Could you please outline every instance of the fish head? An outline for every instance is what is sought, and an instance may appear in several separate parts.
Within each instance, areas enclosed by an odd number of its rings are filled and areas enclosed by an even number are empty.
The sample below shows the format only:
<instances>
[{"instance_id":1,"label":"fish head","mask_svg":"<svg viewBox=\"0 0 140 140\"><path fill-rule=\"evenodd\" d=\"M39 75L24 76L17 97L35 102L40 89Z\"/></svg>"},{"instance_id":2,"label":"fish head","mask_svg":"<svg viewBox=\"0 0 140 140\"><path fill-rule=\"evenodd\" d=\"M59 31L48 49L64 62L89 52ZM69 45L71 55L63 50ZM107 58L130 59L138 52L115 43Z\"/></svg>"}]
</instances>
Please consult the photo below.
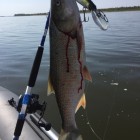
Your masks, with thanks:
<instances>
[{"instance_id":1,"label":"fish head","mask_svg":"<svg viewBox=\"0 0 140 140\"><path fill-rule=\"evenodd\" d=\"M51 0L51 18L53 21L55 25L61 32L67 33L74 32L72 31L76 30L78 22L79 22L79 16L80 18L79 10L77 5L76 0Z\"/></svg>"}]
</instances>

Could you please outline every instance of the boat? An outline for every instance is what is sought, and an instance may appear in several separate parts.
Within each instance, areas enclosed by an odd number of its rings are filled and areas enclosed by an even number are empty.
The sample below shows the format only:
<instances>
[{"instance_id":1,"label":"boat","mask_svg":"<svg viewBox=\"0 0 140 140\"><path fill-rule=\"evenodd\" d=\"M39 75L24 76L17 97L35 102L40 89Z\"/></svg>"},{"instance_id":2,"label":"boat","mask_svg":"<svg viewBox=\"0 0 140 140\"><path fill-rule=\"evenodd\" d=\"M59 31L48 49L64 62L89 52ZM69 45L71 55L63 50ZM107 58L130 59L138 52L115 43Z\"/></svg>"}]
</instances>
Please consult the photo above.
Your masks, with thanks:
<instances>
[{"instance_id":1,"label":"boat","mask_svg":"<svg viewBox=\"0 0 140 140\"><path fill-rule=\"evenodd\" d=\"M9 104L10 99L17 101L19 100L19 97L15 94L7 89L1 86L0 87L0 140L11 140L13 137L16 124L16 123L18 116L19 112L13 107ZM49 130L42 125L38 125L38 123L40 116L36 113L32 113L34 114L27 115L23 128L20 138L20 140L58 140L58 138L59 134L50 126L50 123L48 123L43 119L41 119L40 123L43 124L49 124L46 126L51 127L50 130Z\"/></svg>"}]
</instances>

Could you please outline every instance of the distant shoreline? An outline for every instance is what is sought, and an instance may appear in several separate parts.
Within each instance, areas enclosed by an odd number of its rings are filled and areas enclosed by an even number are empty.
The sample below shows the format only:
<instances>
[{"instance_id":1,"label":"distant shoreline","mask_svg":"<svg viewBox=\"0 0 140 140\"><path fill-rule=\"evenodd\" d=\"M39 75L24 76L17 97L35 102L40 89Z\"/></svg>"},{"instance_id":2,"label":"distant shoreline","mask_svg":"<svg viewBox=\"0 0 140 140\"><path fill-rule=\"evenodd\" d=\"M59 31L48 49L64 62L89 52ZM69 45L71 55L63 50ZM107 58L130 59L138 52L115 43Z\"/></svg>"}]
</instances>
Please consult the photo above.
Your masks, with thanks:
<instances>
[{"instance_id":1,"label":"distant shoreline","mask_svg":"<svg viewBox=\"0 0 140 140\"><path fill-rule=\"evenodd\" d=\"M123 7L113 8L101 9L102 11L111 12L117 12L130 11L140 11L140 6L136 6L132 7Z\"/></svg>"},{"instance_id":2,"label":"distant shoreline","mask_svg":"<svg viewBox=\"0 0 140 140\"><path fill-rule=\"evenodd\" d=\"M99 9L105 12L117 12L130 11L140 11L140 6L135 6L131 7L119 7L113 8ZM29 14L19 13L21 14L16 14L13 16L41 16L45 15L45 16L49 14L47 13L37 13ZM84 11L80 10L80 14L81 13ZM91 12L89 11L87 10L87 12Z\"/></svg>"},{"instance_id":3,"label":"distant shoreline","mask_svg":"<svg viewBox=\"0 0 140 140\"><path fill-rule=\"evenodd\" d=\"M16 14L13 16L35 16L48 15L48 13L37 13L29 14L19 13L21 14Z\"/></svg>"}]
</instances>

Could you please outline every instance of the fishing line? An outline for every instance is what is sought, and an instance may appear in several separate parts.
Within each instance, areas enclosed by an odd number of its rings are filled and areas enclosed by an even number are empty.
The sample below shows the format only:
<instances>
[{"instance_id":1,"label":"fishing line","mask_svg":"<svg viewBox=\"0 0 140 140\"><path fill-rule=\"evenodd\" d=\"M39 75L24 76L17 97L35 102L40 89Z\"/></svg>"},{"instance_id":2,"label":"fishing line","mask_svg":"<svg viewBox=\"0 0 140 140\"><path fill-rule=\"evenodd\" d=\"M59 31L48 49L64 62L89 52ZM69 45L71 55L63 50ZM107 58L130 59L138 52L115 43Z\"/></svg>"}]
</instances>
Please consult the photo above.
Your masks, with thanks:
<instances>
[{"instance_id":1,"label":"fishing line","mask_svg":"<svg viewBox=\"0 0 140 140\"><path fill-rule=\"evenodd\" d=\"M108 130L108 128L110 121L112 112L114 107L116 103L116 98L117 86L114 90L113 98L112 105L109 112L107 119L107 123L105 129L103 137L103 140L105 140L105 137ZM115 81L118 81L119 74L118 72L116 79L115 77Z\"/></svg>"},{"instance_id":2,"label":"fishing line","mask_svg":"<svg viewBox=\"0 0 140 140\"><path fill-rule=\"evenodd\" d=\"M92 132L97 138L98 140L102 140L100 136L96 133L91 124L89 120L87 110L85 110L85 114L87 122L87 124Z\"/></svg>"},{"instance_id":3,"label":"fishing line","mask_svg":"<svg viewBox=\"0 0 140 140\"><path fill-rule=\"evenodd\" d=\"M107 121L103 135L103 139L96 133L91 124L89 120L88 113L87 112L87 108L85 111L85 115L87 123L87 124L94 135L100 140L105 140L106 135L108 130L108 127L110 123L110 121L112 114L113 109L116 103L116 98L117 88L119 87L117 87L115 88L113 94L114 92L113 96L113 100L111 104L112 104L107 118ZM86 82L86 85L85 92L86 94L89 86L89 82ZM119 74L118 72L116 79L115 77L115 81L118 81Z\"/></svg>"},{"instance_id":4,"label":"fishing line","mask_svg":"<svg viewBox=\"0 0 140 140\"><path fill-rule=\"evenodd\" d=\"M103 136L103 140L105 140L105 137L108 130L108 126L109 126L112 112L115 105L116 92L115 91L113 98L112 105L109 112L107 119L106 127L105 128Z\"/></svg>"},{"instance_id":5,"label":"fishing line","mask_svg":"<svg viewBox=\"0 0 140 140\"><path fill-rule=\"evenodd\" d=\"M92 132L96 137L98 140L102 140L100 136L96 133L91 124L89 120L88 113L87 114L87 109L85 109L84 113L85 111L85 116L87 124ZM89 86L89 81L86 82L85 95Z\"/></svg>"}]
</instances>

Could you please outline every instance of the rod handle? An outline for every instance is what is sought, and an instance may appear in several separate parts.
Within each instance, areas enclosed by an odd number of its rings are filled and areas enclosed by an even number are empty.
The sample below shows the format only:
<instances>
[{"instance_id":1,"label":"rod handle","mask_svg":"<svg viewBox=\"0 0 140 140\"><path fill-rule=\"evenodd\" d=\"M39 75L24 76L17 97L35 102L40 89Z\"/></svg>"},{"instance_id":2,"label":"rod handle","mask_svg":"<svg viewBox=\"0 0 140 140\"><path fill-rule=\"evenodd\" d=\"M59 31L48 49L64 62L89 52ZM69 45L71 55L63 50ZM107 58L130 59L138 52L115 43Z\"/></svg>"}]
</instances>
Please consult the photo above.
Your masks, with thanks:
<instances>
[{"instance_id":1,"label":"rod handle","mask_svg":"<svg viewBox=\"0 0 140 140\"><path fill-rule=\"evenodd\" d=\"M36 54L34 62L32 68L29 79L28 84L29 87L34 87L38 73L41 61L43 53L44 47L40 46L39 46Z\"/></svg>"}]
</instances>

